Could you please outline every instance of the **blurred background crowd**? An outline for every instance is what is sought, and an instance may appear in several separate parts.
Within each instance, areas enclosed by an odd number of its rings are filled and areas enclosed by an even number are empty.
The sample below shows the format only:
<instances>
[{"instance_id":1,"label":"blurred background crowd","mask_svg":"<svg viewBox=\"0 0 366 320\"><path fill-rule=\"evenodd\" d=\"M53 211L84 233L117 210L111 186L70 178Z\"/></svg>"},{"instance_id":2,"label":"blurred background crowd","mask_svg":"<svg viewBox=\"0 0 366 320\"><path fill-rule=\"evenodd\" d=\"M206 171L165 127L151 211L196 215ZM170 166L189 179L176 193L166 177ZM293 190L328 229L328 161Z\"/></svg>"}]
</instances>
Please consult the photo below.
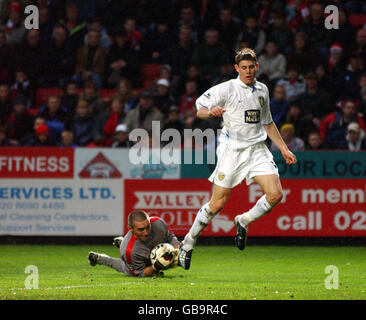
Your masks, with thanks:
<instances>
[{"instance_id":1,"label":"blurred background crowd","mask_svg":"<svg viewBox=\"0 0 366 320\"><path fill-rule=\"evenodd\" d=\"M284 0L197 0L193 1L179 0L0 0L0 146L130 147L129 132L138 127L151 132L151 121L159 121L161 129L174 128L181 132L185 129L221 128L223 120L219 118L202 121L196 117L195 101L207 88L238 76L234 68L234 55L236 50L245 47L252 47L258 56L259 66L257 79L269 86L271 97L270 106L273 118L282 136L292 151L315 150L366 150L366 112L366 3L362 0L340 1ZM39 8L39 29L26 30L24 8L31 3ZM339 29L325 28L325 7L331 3L339 8ZM192 141L182 140L182 146L195 147ZM270 150L277 151L273 144Z\"/></svg>"}]
</instances>

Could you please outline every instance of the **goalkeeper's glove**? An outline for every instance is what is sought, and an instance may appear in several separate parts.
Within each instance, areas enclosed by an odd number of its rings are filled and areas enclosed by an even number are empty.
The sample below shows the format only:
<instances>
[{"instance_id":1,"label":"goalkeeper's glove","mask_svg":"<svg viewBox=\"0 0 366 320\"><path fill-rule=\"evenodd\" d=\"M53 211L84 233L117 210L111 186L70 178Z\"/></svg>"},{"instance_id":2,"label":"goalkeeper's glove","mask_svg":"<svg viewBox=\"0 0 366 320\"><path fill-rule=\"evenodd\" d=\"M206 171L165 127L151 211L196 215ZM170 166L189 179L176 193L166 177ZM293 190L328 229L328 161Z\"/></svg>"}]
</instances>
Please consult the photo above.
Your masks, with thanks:
<instances>
[{"instance_id":1,"label":"goalkeeper's glove","mask_svg":"<svg viewBox=\"0 0 366 320\"><path fill-rule=\"evenodd\" d=\"M173 267L177 267L178 266L178 262L179 248L176 248L173 252L174 257L173 261L170 266L173 268Z\"/></svg>"}]
</instances>

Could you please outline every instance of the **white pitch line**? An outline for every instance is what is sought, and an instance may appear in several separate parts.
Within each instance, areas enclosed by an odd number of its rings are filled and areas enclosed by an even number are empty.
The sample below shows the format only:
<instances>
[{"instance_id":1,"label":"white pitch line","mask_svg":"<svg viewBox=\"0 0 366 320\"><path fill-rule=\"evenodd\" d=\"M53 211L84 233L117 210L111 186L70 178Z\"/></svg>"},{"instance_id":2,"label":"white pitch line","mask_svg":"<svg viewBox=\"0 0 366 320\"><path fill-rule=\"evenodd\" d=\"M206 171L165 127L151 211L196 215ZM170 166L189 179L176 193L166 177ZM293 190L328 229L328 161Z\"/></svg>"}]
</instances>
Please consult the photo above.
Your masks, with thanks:
<instances>
[{"instance_id":1,"label":"white pitch line","mask_svg":"<svg viewBox=\"0 0 366 320\"><path fill-rule=\"evenodd\" d=\"M44 288L40 287L39 289L44 290L54 290L73 289L84 288L103 287L113 287L118 286L129 285L144 284L144 282L119 282L121 283L101 284L97 284L91 285L93 284L81 285L64 286L52 287L48 287ZM27 290L29 289L21 288L11 288L9 289L6 290L20 291L23 290ZM0 290L1 291L6 291L4 290Z\"/></svg>"}]
</instances>

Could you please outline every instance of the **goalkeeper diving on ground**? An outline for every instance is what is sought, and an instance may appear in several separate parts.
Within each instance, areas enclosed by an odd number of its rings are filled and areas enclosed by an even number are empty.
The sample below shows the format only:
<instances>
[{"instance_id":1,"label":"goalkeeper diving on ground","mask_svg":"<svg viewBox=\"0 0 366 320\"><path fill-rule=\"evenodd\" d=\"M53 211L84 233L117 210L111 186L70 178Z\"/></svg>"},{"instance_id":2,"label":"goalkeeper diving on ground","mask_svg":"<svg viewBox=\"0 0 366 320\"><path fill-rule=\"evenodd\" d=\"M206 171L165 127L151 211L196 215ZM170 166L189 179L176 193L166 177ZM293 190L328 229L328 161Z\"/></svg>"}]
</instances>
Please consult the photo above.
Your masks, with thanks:
<instances>
[{"instance_id":1,"label":"goalkeeper diving on ground","mask_svg":"<svg viewBox=\"0 0 366 320\"><path fill-rule=\"evenodd\" d=\"M101 265L109 266L119 272L122 272L129 276L146 277L161 274L163 270L178 266L178 256L180 243L174 234L168 228L165 222L158 217L151 217L144 211L137 211L130 212L128 219L128 233L123 237L118 237L114 238L113 244L120 249L120 258L114 258L102 253L89 252L88 259L92 266Z\"/></svg>"}]
</instances>

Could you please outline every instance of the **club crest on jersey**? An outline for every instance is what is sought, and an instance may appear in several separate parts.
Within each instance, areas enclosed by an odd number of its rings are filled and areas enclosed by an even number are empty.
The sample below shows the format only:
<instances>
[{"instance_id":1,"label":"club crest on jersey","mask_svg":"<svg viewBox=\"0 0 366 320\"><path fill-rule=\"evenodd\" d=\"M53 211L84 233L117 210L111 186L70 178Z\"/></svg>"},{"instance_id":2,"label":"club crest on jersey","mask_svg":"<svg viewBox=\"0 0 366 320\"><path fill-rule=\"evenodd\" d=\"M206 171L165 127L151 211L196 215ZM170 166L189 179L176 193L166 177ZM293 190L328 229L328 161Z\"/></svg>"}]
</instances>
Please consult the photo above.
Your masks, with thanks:
<instances>
[{"instance_id":1,"label":"club crest on jersey","mask_svg":"<svg viewBox=\"0 0 366 320\"><path fill-rule=\"evenodd\" d=\"M259 123L260 121L260 110L246 110L244 115L245 121L245 123Z\"/></svg>"},{"instance_id":2,"label":"club crest on jersey","mask_svg":"<svg viewBox=\"0 0 366 320\"><path fill-rule=\"evenodd\" d=\"M219 181L221 181L225 178L225 174L221 172L220 173L219 171L218 176Z\"/></svg>"},{"instance_id":3,"label":"club crest on jersey","mask_svg":"<svg viewBox=\"0 0 366 320\"><path fill-rule=\"evenodd\" d=\"M264 107L265 100L263 96L259 96L258 99L259 103L262 108Z\"/></svg>"},{"instance_id":4,"label":"club crest on jersey","mask_svg":"<svg viewBox=\"0 0 366 320\"><path fill-rule=\"evenodd\" d=\"M211 97L211 94L209 93L204 93L206 94L202 95L208 99L212 98Z\"/></svg>"}]
</instances>

